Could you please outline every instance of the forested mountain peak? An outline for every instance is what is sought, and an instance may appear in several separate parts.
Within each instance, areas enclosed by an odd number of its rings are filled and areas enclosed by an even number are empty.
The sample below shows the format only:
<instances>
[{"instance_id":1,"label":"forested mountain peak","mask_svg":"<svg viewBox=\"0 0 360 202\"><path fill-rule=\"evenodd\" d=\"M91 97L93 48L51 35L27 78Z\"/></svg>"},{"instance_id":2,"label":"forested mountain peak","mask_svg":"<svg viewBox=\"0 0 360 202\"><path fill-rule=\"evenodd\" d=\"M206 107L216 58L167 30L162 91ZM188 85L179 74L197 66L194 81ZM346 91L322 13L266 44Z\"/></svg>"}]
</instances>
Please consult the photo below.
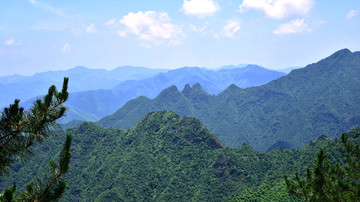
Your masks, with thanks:
<instances>
[{"instance_id":1,"label":"forested mountain peak","mask_svg":"<svg viewBox=\"0 0 360 202\"><path fill-rule=\"evenodd\" d=\"M345 158L340 138L334 140L323 136L300 149L289 150L284 148L278 148L268 153L262 153L254 150L249 144L245 143L236 148L225 147L204 125L194 118L182 117L172 111L162 111L148 114L132 128L126 131L115 129L105 129L98 127L93 123L85 123L77 127L52 135L41 144L34 147L34 153L39 154L29 163L24 165L16 164L12 169L17 174L5 179L0 177L0 188L9 187L15 179L22 188L23 182L35 176L41 166L46 166L49 158L55 154L59 146L55 143L64 138L64 133L74 134L72 149L71 169L66 177L69 183L69 188L64 196L63 201L122 201L148 201L152 200L165 201L209 201L256 200L263 199L267 201L298 201L288 195L283 178L284 174L292 174L296 172L304 173L307 167L311 166L314 159L320 148L326 148L330 161L343 163ZM346 134L349 140L359 142L360 128Z\"/></svg>"},{"instance_id":2,"label":"forested mountain peak","mask_svg":"<svg viewBox=\"0 0 360 202\"><path fill-rule=\"evenodd\" d=\"M137 139L139 139L138 134L146 134L154 137L151 138L166 140L167 142L163 143L163 146L166 147L171 144L176 144L180 143L186 145L192 144L196 145L204 143L210 148L213 149L223 148L223 145L214 134L213 134L202 124L197 120L193 118L181 117L177 114L171 111L162 111L158 112L150 113L138 122L135 128L129 130L128 136L135 135ZM180 131L180 135L173 136Z\"/></svg>"},{"instance_id":3,"label":"forested mountain peak","mask_svg":"<svg viewBox=\"0 0 360 202\"><path fill-rule=\"evenodd\" d=\"M58 85L56 81L65 76L70 78L69 90L71 93L67 106L70 110L66 117L62 121L65 123L75 119L82 120L94 121L113 113L127 102L140 96L145 96L150 98L154 98L163 90L174 84L179 89L183 89L186 84L192 85L199 83L206 92L213 95L219 93L231 84L235 84L242 87L255 86L263 84L285 75L284 73L270 70L263 69L249 68L249 71L244 68L235 68L222 71L197 67L185 67L171 70L161 69L151 69L143 67L125 66L121 66L112 70L98 69L92 69L82 66L78 66L68 70L61 70L38 73L29 77L20 77L14 76L4 77L0 77L0 88L3 95L0 99L0 106L5 105L13 101L14 98L20 98L22 103L26 102L29 107L32 102L31 98L38 96L42 92L47 90L41 87L53 84Z\"/></svg>"},{"instance_id":4,"label":"forested mountain peak","mask_svg":"<svg viewBox=\"0 0 360 202\"><path fill-rule=\"evenodd\" d=\"M77 125L78 131L78 133L82 134L86 132L87 131L94 131L100 128L98 125L93 122L85 122L81 123L78 127Z\"/></svg>"},{"instance_id":5,"label":"forested mountain peak","mask_svg":"<svg viewBox=\"0 0 360 202\"><path fill-rule=\"evenodd\" d=\"M345 48L318 62L301 69L294 70L288 75L261 86L241 89L235 85L231 85L225 90L216 96L212 96L199 93L193 93L194 96L189 96L194 87L186 86L181 94L176 88L172 87L159 94L156 98L147 102L144 109L145 103L139 103L139 106L130 108L126 105L114 114L101 120L98 124L127 129L131 127L147 113L152 111L171 110L180 114L197 118L216 134L223 143L228 146L237 147L244 143L248 143L255 149L259 151L269 151L277 147L298 148L303 146L323 134L333 138L342 133L360 125L360 108L358 104L360 80L360 58ZM118 113L127 115L118 120L110 117L117 117ZM119 124L126 123L126 125Z\"/></svg>"},{"instance_id":6,"label":"forested mountain peak","mask_svg":"<svg viewBox=\"0 0 360 202\"><path fill-rule=\"evenodd\" d=\"M241 91L242 89L236 85L235 84L231 84L231 85L227 87L224 91L221 92L221 94L226 94L227 92L229 93L233 93Z\"/></svg>"},{"instance_id":7,"label":"forested mountain peak","mask_svg":"<svg viewBox=\"0 0 360 202\"><path fill-rule=\"evenodd\" d=\"M208 96L209 94L203 89L199 83L195 83L191 88L189 84L186 84L184 88L181 93L187 97L202 96Z\"/></svg>"},{"instance_id":8,"label":"forested mountain peak","mask_svg":"<svg viewBox=\"0 0 360 202\"><path fill-rule=\"evenodd\" d=\"M315 72L311 72L314 73L324 71L330 71L328 70L334 71L338 71L337 67L338 68L348 68L353 66L354 64L357 65L359 61L359 58L357 58L356 54L351 52L349 49L342 49L325 58L321 60L316 63L311 64L302 69L297 69L293 71L298 72L307 72L306 70L310 69Z\"/></svg>"},{"instance_id":9,"label":"forested mountain peak","mask_svg":"<svg viewBox=\"0 0 360 202\"><path fill-rule=\"evenodd\" d=\"M184 95L189 93L192 89L192 87L188 84L187 83L184 87L184 90L183 88L182 92Z\"/></svg>"},{"instance_id":10,"label":"forested mountain peak","mask_svg":"<svg viewBox=\"0 0 360 202\"><path fill-rule=\"evenodd\" d=\"M337 51L328 57L323 60L330 59L341 59L345 57L351 57L353 54L349 49L345 48L346 49L342 49Z\"/></svg>"},{"instance_id":11,"label":"forested mountain peak","mask_svg":"<svg viewBox=\"0 0 360 202\"><path fill-rule=\"evenodd\" d=\"M167 88L162 91L161 92L157 97L163 98L166 99L172 99L174 97L180 96L181 94L182 93L178 90L177 86L173 85Z\"/></svg>"}]
</instances>

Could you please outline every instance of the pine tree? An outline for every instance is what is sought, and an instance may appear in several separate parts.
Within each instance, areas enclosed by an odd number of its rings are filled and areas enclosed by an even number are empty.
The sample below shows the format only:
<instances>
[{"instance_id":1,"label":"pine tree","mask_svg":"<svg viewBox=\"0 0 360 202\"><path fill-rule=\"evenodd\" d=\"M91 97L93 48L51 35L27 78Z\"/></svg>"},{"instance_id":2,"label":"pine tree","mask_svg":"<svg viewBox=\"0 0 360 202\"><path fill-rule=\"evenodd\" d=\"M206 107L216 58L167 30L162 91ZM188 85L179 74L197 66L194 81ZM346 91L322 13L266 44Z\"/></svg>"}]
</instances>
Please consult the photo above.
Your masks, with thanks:
<instances>
[{"instance_id":1,"label":"pine tree","mask_svg":"<svg viewBox=\"0 0 360 202\"><path fill-rule=\"evenodd\" d=\"M33 104L29 111L25 111L19 104L20 100L15 100L14 104L10 104L10 107L4 109L0 118L0 176L8 173L10 164L19 159L28 157L32 155L29 149L30 146L37 142L42 142L58 124L57 121L65 115L66 107L62 104L67 101L69 94L67 91L69 78L64 78L62 91L57 91L54 85L50 87L47 94L41 99L37 99ZM61 177L69 170L69 161L71 157L70 148L72 136L68 134L60 155L58 166L53 160L49 164L50 171L45 174L43 178L39 178L29 183L26 187L26 191L15 196L16 184L5 190L3 194L0 194L0 201L11 201L15 200L28 201L46 201L55 200L63 194L66 186L66 181Z\"/></svg>"},{"instance_id":2,"label":"pine tree","mask_svg":"<svg viewBox=\"0 0 360 202\"><path fill-rule=\"evenodd\" d=\"M308 201L360 201L360 149L359 145L350 144L344 133L342 135L342 142L346 152L347 152L347 164L344 168L338 164L332 165L327 158L324 149L321 149L312 169L308 168L306 178L300 178L297 172L295 183L290 182L290 181L286 175L285 179L289 192L298 196Z\"/></svg>"}]
</instances>

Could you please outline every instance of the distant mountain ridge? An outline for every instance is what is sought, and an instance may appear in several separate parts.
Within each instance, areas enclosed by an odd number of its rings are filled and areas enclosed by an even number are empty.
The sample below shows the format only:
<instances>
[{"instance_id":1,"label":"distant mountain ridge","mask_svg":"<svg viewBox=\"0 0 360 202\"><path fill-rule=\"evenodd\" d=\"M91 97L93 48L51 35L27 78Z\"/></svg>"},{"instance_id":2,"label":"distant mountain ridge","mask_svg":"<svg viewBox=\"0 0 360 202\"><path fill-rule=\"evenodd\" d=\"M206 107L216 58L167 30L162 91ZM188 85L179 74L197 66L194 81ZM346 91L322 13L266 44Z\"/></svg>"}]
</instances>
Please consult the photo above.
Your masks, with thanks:
<instances>
[{"instance_id":1,"label":"distant mountain ridge","mask_svg":"<svg viewBox=\"0 0 360 202\"><path fill-rule=\"evenodd\" d=\"M343 49L316 63L309 65L304 68L291 71L288 75L272 81L265 85L242 89L233 84L216 96L211 95L202 90L200 85L195 85L191 88L187 85L181 93L175 86L165 89L153 100L143 97L130 101L115 113L98 121L99 125L103 127L115 127L127 129L131 127L139 120L149 112L165 110L171 110L183 115L197 118L205 124L210 130L214 132L226 146L237 147L244 143L248 143L255 149L259 151L269 151L277 147L299 148L320 135L325 134L332 138L341 133L360 125L360 89L360 58L358 52L353 53L347 49Z\"/></svg>"},{"instance_id":2,"label":"distant mountain ridge","mask_svg":"<svg viewBox=\"0 0 360 202\"><path fill-rule=\"evenodd\" d=\"M108 89L117 85L126 80L131 80L129 79L138 80L153 76L159 73L169 71L166 69L151 69L142 67L126 66L122 66L109 71L104 69L90 69L82 66L78 66L67 70L51 71L33 74L33 76L26 76L16 75L0 77L0 89L3 95L0 99L0 107L4 107L13 102L15 98L19 99L23 102L36 96L38 96L46 93L50 85L55 85L60 86L64 77L70 77L69 88L69 93L84 91L99 89Z\"/></svg>"},{"instance_id":3,"label":"distant mountain ridge","mask_svg":"<svg viewBox=\"0 0 360 202\"><path fill-rule=\"evenodd\" d=\"M69 109L67 117L62 120L63 123L73 120L84 120L95 121L105 116L113 113L128 101L142 95L153 98L164 89L172 85L176 85L181 88L188 84L200 83L206 91L212 94L216 94L222 91L230 84L234 83L242 87L246 87L260 85L285 75L284 73L268 70L262 67L254 65L249 65L245 67L241 66L221 67L218 70L195 67L185 67L173 70L159 69L150 69L142 67L124 66L110 71L102 69L91 69L80 66L67 70L45 72L36 74L30 77L18 75L0 77L0 88L4 96L0 97L0 107L4 107L13 102L15 98L20 99L23 106L29 107L37 96L44 94L49 86L54 84L58 86L62 84L60 82L65 76L70 77L69 87L70 98L67 104Z\"/></svg>"},{"instance_id":4,"label":"distant mountain ridge","mask_svg":"<svg viewBox=\"0 0 360 202\"><path fill-rule=\"evenodd\" d=\"M284 73L273 71L255 65L251 65L246 67L215 71L196 67L187 67L171 70L165 73L160 73L152 77L140 80L131 80L125 81L111 89L107 90L96 90L71 94L68 102L69 108L73 108L93 115L100 118L113 113L128 101L135 98L142 96L153 98L163 90L172 85L178 86L178 88L182 88L187 84L192 85L199 82L206 92L213 94L217 94L228 87L230 85L234 83L244 88L247 87L261 85L285 75Z\"/></svg>"}]
</instances>

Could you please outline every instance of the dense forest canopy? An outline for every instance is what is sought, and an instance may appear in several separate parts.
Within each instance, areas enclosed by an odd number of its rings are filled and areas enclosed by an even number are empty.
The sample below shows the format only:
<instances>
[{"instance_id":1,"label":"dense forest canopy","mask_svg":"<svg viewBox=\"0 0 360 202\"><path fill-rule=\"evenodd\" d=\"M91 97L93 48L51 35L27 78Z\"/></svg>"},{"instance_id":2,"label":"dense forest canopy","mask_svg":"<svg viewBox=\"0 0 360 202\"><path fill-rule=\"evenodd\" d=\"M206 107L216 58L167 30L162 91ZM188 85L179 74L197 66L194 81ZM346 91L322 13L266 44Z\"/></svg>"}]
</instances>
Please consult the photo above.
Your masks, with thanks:
<instances>
[{"instance_id":1,"label":"dense forest canopy","mask_svg":"<svg viewBox=\"0 0 360 202\"><path fill-rule=\"evenodd\" d=\"M96 122L78 122L66 130L51 130L51 135L41 142L34 142L29 151L35 155L27 157L25 162L11 160L6 166L10 165L10 175L0 175L0 191L6 193L14 193L18 196L32 196L34 184L24 185L40 176L49 163L52 169L56 167L52 158L64 150L59 142L69 142L69 137L65 134L72 134L72 147L66 146L70 168L59 163L67 171L66 176L68 184L59 184L61 193L65 193L60 200L65 201L189 201L255 201L259 200L274 201L302 201L294 193L303 193L293 183L297 181L301 189L303 183L311 182L321 164L315 162L325 162L326 171L331 171L329 176L341 176L335 182L355 190L349 196L357 195L358 181L349 186L342 182L341 174L349 174L349 168L359 169L359 159L347 156L347 152L358 156L358 152L349 152L349 147L359 151L360 136L358 103L360 78L360 55L344 49L318 62L301 69L293 71L288 75L262 86L242 89L233 84L216 96L210 95L202 89L201 84L188 85L180 92L176 86L172 86L163 91L153 100L143 97L130 101L114 114ZM36 103L39 109L60 102L65 91L60 93L52 89L55 93ZM7 110L22 114L23 110L16 103ZM50 120L56 120L63 115L65 109L60 109L57 116L49 115ZM306 185L308 191L315 196L313 189ZM0 120L6 120L7 114L6 110ZM20 115L19 123L27 124ZM340 133L350 130L339 139ZM42 192L37 192L37 196L43 196ZM310 176L308 181L302 179ZM56 98L52 102L49 97ZM313 168L315 174L310 174ZM284 181L284 175L289 177Z\"/></svg>"},{"instance_id":2,"label":"dense forest canopy","mask_svg":"<svg viewBox=\"0 0 360 202\"><path fill-rule=\"evenodd\" d=\"M304 146L309 142L324 134L332 138L339 136L343 132L348 131L358 126L360 122L360 113L359 102L360 92L358 88L360 84L360 57L358 52L353 53L347 49L343 49L316 63L308 65L304 68L294 70L289 74L262 86L242 89L234 85L230 86L218 95L214 96L207 93L198 84L187 86L180 92L176 86L169 87L163 91L153 100L141 97L131 101L112 115L104 118L97 122L101 127L113 127L127 129L132 127L149 112L165 110L171 110L182 115L197 118L214 133L226 146L237 147L247 142L255 149L262 152L271 150L278 147L297 148Z\"/></svg>"},{"instance_id":3,"label":"dense forest canopy","mask_svg":"<svg viewBox=\"0 0 360 202\"><path fill-rule=\"evenodd\" d=\"M169 111L148 114L134 127L126 131L119 129L103 129L93 123L86 122L77 127L69 129L63 132L59 131L37 146L33 151L38 154L30 160L36 164L15 164L12 169L14 173L11 178L1 178L1 187L10 186L15 179L20 185L37 175L41 170L42 166L47 164L48 160L60 146L56 143L64 140L64 132L74 134L72 150L71 167L66 177L69 182L69 188L64 196L63 201L84 200L125 200L197 200L208 201L264 199L290 201L296 198L288 194L283 178L284 174L292 175L296 172L305 173L307 168L312 166L312 162L322 147L327 149L329 161L344 164L346 161L340 138L334 140L323 136L300 149L290 150L283 148L278 148L268 153L259 153L246 144L236 148L230 148L223 145L213 133L197 120L192 118L182 117ZM347 134L350 141L359 143L360 129Z\"/></svg>"}]
</instances>

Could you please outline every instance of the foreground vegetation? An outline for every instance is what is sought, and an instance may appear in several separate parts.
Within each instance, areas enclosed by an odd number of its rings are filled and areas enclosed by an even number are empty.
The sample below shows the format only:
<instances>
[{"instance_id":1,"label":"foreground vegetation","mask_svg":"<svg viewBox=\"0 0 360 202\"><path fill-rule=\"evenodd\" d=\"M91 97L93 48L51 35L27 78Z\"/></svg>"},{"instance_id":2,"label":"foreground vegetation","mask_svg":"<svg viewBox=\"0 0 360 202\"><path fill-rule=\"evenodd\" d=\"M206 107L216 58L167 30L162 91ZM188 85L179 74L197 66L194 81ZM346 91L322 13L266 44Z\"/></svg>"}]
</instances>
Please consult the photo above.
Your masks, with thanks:
<instances>
[{"instance_id":1,"label":"foreground vegetation","mask_svg":"<svg viewBox=\"0 0 360 202\"><path fill-rule=\"evenodd\" d=\"M329 133L330 137L335 137L345 130L358 126L360 113L357 102L360 95L357 87L360 83L360 53L352 53L348 50L342 50L321 61L261 87L243 90L233 85L216 97L209 95L197 84L191 87L187 85L181 93L175 86L167 89L153 100L142 97L130 102L121 110L97 123L110 128L105 129L92 122L87 122L65 130L51 131L52 135L46 139L57 120L64 115L65 109L62 104L67 98L67 78L62 91L58 92L52 86L44 99L36 101L33 108L28 112L19 107L18 101L4 110L0 120L0 192L0 200L5 201L17 200L46 201L57 199L65 192L62 201L187 201L191 200L198 201L257 201L262 200L271 201L326 200L345 201L358 199L360 191L359 185L360 127L335 139L320 134ZM149 111L156 111L171 108L184 114L199 117L218 134L220 139L196 118L182 117L173 111L162 111L145 114ZM122 124L131 126L141 115L145 115L135 126L126 130L113 128ZM50 158L60 154L59 168ZM45 175L41 174L49 164L51 170ZM66 172L69 185L61 176ZM253 149L249 144L260 150L269 152L263 153ZM305 146L306 141L319 137ZM19 157L27 157L21 162L17 161ZM66 142L63 148L58 142ZM10 174L5 173L10 165ZM303 146L299 149L286 149ZM65 134L72 133L73 137ZM73 144L70 152L71 140Z\"/></svg>"},{"instance_id":2,"label":"foreground vegetation","mask_svg":"<svg viewBox=\"0 0 360 202\"><path fill-rule=\"evenodd\" d=\"M65 139L65 133L74 133L72 151L71 168L67 174L69 185L62 200L67 201L86 201L91 200L102 201L106 200L121 201L158 200L162 201L187 200L217 201L230 200L256 200L261 199L281 201L296 200L295 196L289 195L283 178L284 174L291 176L296 172L305 174L307 167L312 167L312 162L321 148L325 148L330 162L337 162L344 164L346 159L340 138L334 140L323 136L300 149L289 150L284 148L278 148L269 153L261 153L254 150L248 145L244 144L237 148L230 148L223 145L216 136L197 120L192 118L182 117L173 112L167 111L148 114L134 127L126 131L118 129L103 129L93 123L87 122L65 131L60 131L50 137L42 144L37 145L33 152L37 154L26 165L17 164L12 167L13 173L11 177L1 178L0 184L2 189L11 186L14 180L20 185L24 184L42 171L42 167L47 164L49 157L54 156L61 146L57 144ZM350 142L359 142L360 129L356 129L347 135Z\"/></svg>"},{"instance_id":3,"label":"foreground vegetation","mask_svg":"<svg viewBox=\"0 0 360 202\"><path fill-rule=\"evenodd\" d=\"M68 78L64 78L62 91L57 91L55 86L51 86L43 99L37 99L29 111L25 111L19 104L20 100L17 100L2 112L0 119L0 177L5 178L10 166L19 159L25 159L33 154L30 149L33 144L41 142L49 135L52 129L56 126L59 119L64 116L66 109L63 104L68 98L69 93L67 92ZM67 183L62 177L69 170L69 162L71 157L70 148L72 136L67 134L65 143L60 153L59 162L57 165L52 159L49 163L50 170L42 176L38 176L36 180L32 178L30 183L26 186L26 190L19 192L15 194L17 188L15 180L14 185L4 190L0 195L0 202L4 201L8 202L15 201L50 201L58 199L64 193ZM35 164L38 162L32 162Z\"/></svg>"}]
</instances>

